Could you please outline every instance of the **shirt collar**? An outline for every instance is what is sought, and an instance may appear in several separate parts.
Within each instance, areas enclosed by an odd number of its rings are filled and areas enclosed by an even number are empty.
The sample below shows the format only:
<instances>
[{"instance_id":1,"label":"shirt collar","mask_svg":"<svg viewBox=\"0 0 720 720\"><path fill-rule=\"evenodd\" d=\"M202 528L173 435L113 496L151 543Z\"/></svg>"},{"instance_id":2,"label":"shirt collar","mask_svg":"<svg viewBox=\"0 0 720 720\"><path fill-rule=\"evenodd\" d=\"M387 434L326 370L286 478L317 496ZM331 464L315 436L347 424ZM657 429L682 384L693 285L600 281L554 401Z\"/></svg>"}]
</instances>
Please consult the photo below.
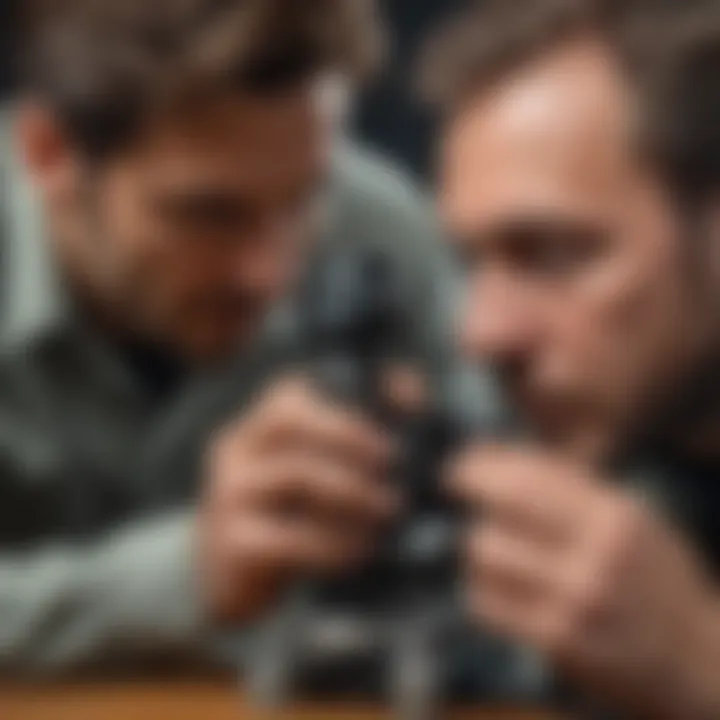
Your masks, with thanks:
<instances>
[{"instance_id":1,"label":"shirt collar","mask_svg":"<svg viewBox=\"0 0 720 720\"><path fill-rule=\"evenodd\" d=\"M0 121L0 181L3 185L2 232L4 239L5 280L4 315L0 337L3 346L30 343L65 324L69 316L67 298L62 289L58 273L54 265L41 204L21 158L14 136L14 115L6 111Z\"/></svg>"}]
</instances>

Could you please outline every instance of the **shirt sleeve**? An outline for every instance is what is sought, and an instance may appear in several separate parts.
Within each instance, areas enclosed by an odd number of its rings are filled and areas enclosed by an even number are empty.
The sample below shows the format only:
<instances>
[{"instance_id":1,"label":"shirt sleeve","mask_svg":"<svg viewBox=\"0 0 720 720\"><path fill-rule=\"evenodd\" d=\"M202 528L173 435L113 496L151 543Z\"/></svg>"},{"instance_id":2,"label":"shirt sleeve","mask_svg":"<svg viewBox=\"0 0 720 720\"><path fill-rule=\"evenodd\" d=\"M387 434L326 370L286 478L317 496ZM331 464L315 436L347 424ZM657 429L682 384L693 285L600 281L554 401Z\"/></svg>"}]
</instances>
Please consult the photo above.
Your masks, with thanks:
<instances>
[{"instance_id":1,"label":"shirt sleeve","mask_svg":"<svg viewBox=\"0 0 720 720\"><path fill-rule=\"evenodd\" d=\"M107 665L146 653L199 651L203 640L203 623L193 575L193 519L191 513L177 513L119 529L105 536L103 540L84 548L70 545L40 546L18 553L0 553L0 671L4 674L30 673L35 674L62 672L99 663Z\"/></svg>"}]
</instances>

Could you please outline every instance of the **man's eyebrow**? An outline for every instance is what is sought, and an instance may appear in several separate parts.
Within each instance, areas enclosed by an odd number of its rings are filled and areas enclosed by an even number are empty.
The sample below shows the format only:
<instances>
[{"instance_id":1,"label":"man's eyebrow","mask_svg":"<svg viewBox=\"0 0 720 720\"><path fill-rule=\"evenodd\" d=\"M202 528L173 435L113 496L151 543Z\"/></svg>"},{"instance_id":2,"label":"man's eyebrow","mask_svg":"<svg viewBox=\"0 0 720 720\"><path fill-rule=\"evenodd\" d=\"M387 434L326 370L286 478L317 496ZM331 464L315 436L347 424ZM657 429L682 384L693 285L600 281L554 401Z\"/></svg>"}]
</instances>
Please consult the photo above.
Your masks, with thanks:
<instances>
[{"instance_id":1,"label":"man's eyebrow","mask_svg":"<svg viewBox=\"0 0 720 720\"><path fill-rule=\"evenodd\" d=\"M161 196L172 198L207 200L226 199L233 200L239 197L239 194L221 185L184 185L180 184L176 185L170 183L162 189Z\"/></svg>"},{"instance_id":2,"label":"man's eyebrow","mask_svg":"<svg viewBox=\"0 0 720 720\"><path fill-rule=\"evenodd\" d=\"M253 206L251 200L239 194L220 188L175 188L157 196L155 202L159 207L172 208L195 208L210 211L241 213Z\"/></svg>"},{"instance_id":3,"label":"man's eyebrow","mask_svg":"<svg viewBox=\"0 0 720 720\"><path fill-rule=\"evenodd\" d=\"M189 188L163 194L155 198L154 203L160 212L166 212L189 216L201 217L208 219L213 219L218 222L235 222L251 217L255 211L252 200L226 190L204 189L193 189Z\"/></svg>"},{"instance_id":4,"label":"man's eyebrow","mask_svg":"<svg viewBox=\"0 0 720 720\"><path fill-rule=\"evenodd\" d=\"M512 243L534 242L543 239L555 238L559 240L568 239L576 239L595 242L611 235L613 229L610 224L599 219L584 218L561 217L545 213L529 213L502 219L487 227L470 230L449 231L455 254L464 260L474 259L493 249Z\"/></svg>"},{"instance_id":5,"label":"man's eyebrow","mask_svg":"<svg viewBox=\"0 0 720 720\"><path fill-rule=\"evenodd\" d=\"M486 228L467 231L461 231L453 234L459 244L466 244L485 243L514 237L533 236L540 234L577 235L602 235L611 232L612 228L609 223L599 218L564 216L547 213L537 212L514 216L499 220Z\"/></svg>"}]
</instances>

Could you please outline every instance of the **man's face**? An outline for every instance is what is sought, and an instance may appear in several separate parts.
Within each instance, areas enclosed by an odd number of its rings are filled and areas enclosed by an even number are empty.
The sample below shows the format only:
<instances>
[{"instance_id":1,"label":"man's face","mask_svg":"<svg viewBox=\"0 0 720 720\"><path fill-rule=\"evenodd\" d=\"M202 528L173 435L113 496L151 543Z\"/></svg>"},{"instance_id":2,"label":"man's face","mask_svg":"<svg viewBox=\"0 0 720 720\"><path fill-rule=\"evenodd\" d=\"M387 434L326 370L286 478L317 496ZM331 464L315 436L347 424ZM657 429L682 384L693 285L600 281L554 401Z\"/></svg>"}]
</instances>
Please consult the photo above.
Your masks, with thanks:
<instances>
[{"instance_id":1,"label":"man's face","mask_svg":"<svg viewBox=\"0 0 720 720\"><path fill-rule=\"evenodd\" d=\"M70 254L92 296L109 306L115 320L132 332L163 343L193 360L215 359L231 352L255 333L266 312L295 276L316 220L320 190L325 178L330 122L316 93L309 90L272 98L229 98L151 124L132 148L99 165L94 174L68 149L42 178L57 233L73 246Z\"/></svg>"},{"instance_id":2,"label":"man's face","mask_svg":"<svg viewBox=\"0 0 720 720\"><path fill-rule=\"evenodd\" d=\"M509 398L539 438L571 454L593 460L607 456L639 428L660 397L671 392L696 351L697 300L680 222L666 194L634 152L632 141L632 108L622 77L604 48L589 43L573 46L525 69L467 108L450 126L444 151L442 201L447 222L468 269L467 305L463 326L464 347L473 358L496 369Z\"/></svg>"}]
</instances>

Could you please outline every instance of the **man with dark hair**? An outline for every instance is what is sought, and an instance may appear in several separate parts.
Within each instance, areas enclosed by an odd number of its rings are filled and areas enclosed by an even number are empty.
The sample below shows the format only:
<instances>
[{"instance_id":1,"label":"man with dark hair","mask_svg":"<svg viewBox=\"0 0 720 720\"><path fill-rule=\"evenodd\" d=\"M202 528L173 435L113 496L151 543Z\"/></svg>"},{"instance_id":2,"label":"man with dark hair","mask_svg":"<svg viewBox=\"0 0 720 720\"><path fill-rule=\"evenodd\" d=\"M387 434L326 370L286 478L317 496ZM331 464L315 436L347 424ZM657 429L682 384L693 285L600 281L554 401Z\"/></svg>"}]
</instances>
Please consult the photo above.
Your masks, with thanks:
<instances>
[{"instance_id":1,"label":"man with dark hair","mask_svg":"<svg viewBox=\"0 0 720 720\"><path fill-rule=\"evenodd\" d=\"M339 246L382 255L397 272L397 291L408 311L397 336L398 354L417 359L431 372L442 364L442 253L425 205L396 171L350 147L341 136L346 91L367 74L376 57L377 35L372 3L345 0L66 0L33 3L29 16L24 99L8 121L14 129L3 134L2 307L0 374L0 670L27 673L140 666L141 660L200 658L206 629L252 622L299 575L346 567L365 555L378 523L392 515L396 499L380 480L389 457L385 436L361 417L325 402L300 380L279 381L264 394L260 389L303 351L292 290L311 249Z\"/></svg>"},{"instance_id":2,"label":"man with dark hair","mask_svg":"<svg viewBox=\"0 0 720 720\"><path fill-rule=\"evenodd\" d=\"M717 2L607 3L578 0L490 0L472 5L431 53L429 87L446 110L441 189L443 212L470 281L463 341L467 354L493 369L526 429L524 442L472 447L457 461L451 485L471 508L482 508L482 520L471 532L468 550L472 610L487 626L534 647L598 700L645 718L720 718L720 448L717 362L720 343L720 7Z\"/></svg>"}]
</instances>

